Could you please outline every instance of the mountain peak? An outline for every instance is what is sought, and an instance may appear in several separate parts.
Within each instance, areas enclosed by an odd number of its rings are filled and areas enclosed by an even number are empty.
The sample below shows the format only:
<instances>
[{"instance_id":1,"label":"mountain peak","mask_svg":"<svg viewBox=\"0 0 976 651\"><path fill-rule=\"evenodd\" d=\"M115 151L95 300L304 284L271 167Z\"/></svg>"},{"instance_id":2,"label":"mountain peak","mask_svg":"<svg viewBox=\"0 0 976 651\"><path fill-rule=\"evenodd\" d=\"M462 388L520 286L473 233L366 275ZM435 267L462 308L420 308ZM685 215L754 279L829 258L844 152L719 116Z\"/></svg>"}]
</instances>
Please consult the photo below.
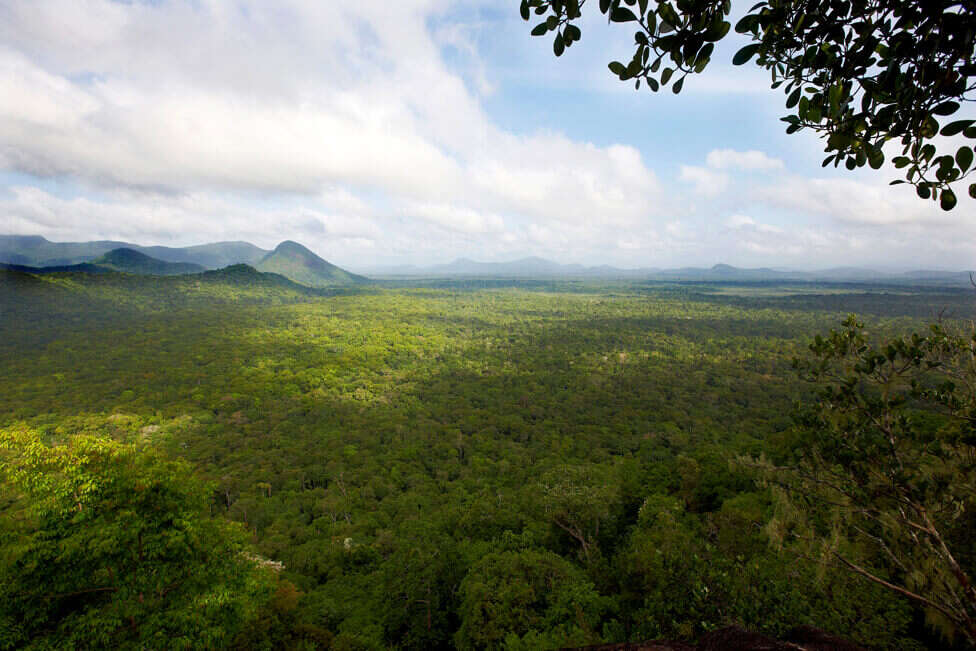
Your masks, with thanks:
<instances>
[{"instance_id":1,"label":"mountain peak","mask_svg":"<svg viewBox=\"0 0 976 651\"><path fill-rule=\"evenodd\" d=\"M291 240L285 240L278 244L272 253L299 254L316 256L311 250L299 243Z\"/></svg>"},{"instance_id":2,"label":"mountain peak","mask_svg":"<svg viewBox=\"0 0 976 651\"><path fill-rule=\"evenodd\" d=\"M122 247L111 250L93 261L92 264L127 273L154 275L177 275L202 272L206 268L197 264L181 262L169 262L158 259L131 248Z\"/></svg>"},{"instance_id":3,"label":"mountain peak","mask_svg":"<svg viewBox=\"0 0 976 651\"><path fill-rule=\"evenodd\" d=\"M348 285L367 281L362 277L348 272L326 261L304 246L294 241L288 240L282 242L255 266L259 271L276 273L286 277L295 282L314 287Z\"/></svg>"},{"instance_id":4,"label":"mountain peak","mask_svg":"<svg viewBox=\"0 0 976 651\"><path fill-rule=\"evenodd\" d=\"M727 264L721 263L714 265L710 270L717 273L731 273L739 270L737 268Z\"/></svg>"}]
</instances>

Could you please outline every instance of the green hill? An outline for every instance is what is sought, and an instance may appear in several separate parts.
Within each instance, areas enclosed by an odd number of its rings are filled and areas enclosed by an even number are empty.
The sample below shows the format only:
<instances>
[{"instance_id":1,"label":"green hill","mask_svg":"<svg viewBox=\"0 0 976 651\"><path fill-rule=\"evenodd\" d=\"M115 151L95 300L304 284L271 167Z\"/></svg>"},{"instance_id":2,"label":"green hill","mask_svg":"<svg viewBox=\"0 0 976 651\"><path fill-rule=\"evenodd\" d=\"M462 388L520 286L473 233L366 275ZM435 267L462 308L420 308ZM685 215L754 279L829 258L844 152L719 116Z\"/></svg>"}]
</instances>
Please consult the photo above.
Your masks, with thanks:
<instances>
[{"instance_id":1,"label":"green hill","mask_svg":"<svg viewBox=\"0 0 976 651\"><path fill-rule=\"evenodd\" d=\"M261 249L249 243L237 241L211 243L186 247L142 246L132 243L106 240L83 242L52 242L41 236L0 235L0 263L25 267L58 267L65 268L84 263L90 263L99 257L121 248L133 250L164 262L191 263L207 269L216 269L239 263L254 265L268 254L268 250Z\"/></svg>"},{"instance_id":2,"label":"green hill","mask_svg":"<svg viewBox=\"0 0 976 651\"><path fill-rule=\"evenodd\" d=\"M302 245L292 241L284 241L255 266L260 271L280 274L296 282L313 287L345 286L368 282L367 278L346 271L326 261Z\"/></svg>"},{"instance_id":3,"label":"green hill","mask_svg":"<svg viewBox=\"0 0 976 651\"><path fill-rule=\"evenodd\" d=\"M94 260L92 264L118 271L135 274L146 275L178 275L204 272L205 268L201 265L185 262L168 262L154 258L135 250L127 248L117 248Z\"/></svg>"}]
</instances>

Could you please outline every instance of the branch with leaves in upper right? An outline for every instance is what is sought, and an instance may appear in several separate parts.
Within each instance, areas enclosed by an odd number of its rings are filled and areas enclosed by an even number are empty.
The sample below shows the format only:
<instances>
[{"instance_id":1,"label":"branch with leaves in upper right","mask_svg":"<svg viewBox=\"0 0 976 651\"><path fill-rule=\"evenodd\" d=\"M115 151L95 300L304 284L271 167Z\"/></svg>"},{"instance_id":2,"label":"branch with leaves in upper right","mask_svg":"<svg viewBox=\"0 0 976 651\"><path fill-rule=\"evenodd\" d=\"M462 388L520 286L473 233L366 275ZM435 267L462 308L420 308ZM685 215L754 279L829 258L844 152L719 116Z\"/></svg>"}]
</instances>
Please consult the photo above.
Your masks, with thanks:
<instances>
[{"instance_id":1,"label":"branch with leaves in upper right","mask_svg":"<svg viewBox=\"0 0 976 651\"><path fill-rule=\"evenodd\" d=\"M911 183L920 198L938 201L943 209L951 210L958 202L956 191L974 172L974 150L966 140L976 139L976 119L947 120L976 98L974 51L976 44L976 0L916 2L912 0L850 0L828 3L797 0L766 0L755 5L736 25L736 31L753 39L732 58L737 66L753 60L771 73L771 87L786 92L787 134L811 129L826 141L824 165L881 168L890 142L902 151L890 161L906 175L892 184ZM729 35L731 0L599 0L599 10L610 22L634 27L634 51L630 59L610 62L609 68L619 79L656 92L670 83L672 91L679 94L688 75L703 72L711 60L716 43ZM558 57L582 36L578 23L587 0L520 0L523 20L542 19L531 31L536 37L553 32L553 52ZM976 199L976 183L968 183L968 194Z\"/></svg>"}]
</instances>

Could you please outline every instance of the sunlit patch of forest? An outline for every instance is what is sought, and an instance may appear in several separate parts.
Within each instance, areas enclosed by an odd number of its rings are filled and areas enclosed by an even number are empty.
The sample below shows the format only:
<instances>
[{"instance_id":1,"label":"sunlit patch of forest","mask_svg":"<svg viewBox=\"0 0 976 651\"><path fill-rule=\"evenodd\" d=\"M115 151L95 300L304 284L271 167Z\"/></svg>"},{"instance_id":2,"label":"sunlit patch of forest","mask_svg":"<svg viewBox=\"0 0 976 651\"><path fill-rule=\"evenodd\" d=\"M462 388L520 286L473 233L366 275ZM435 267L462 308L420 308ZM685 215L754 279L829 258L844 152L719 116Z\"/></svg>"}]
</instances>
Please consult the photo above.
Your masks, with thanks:
<instances>
[{"instance_id":1,"label":"sunlit patch of forest","mask_svg":"<svg viewBox=\"0 0 976 651\"><path fill-rule=\"evenodd\" d=\"M793 403L810 392L790 366L813 339L856 311L877 336L908 333L940 317L956 321L974 316L970 291L843 287L708 286L699 284L419 281L412 287L390 285L332 295L227 279L150 278L110 274L30 276L8 273L0 281L0 427L30 427L51 443L84 432L151 447L170 459L184 459L208 484L210 512L243 525L259 556L284 564L276 598L262 605L233 643L243 648L537 648L656 638L689 639L730 622L774 635L806 623L882 648L924 648L933 642L912 604L853 576L821 572L816 564L769 545L766 527L773 514L770 491L740 459L761 457L788 463L794 452ZM15 496L0 504L14 514Z\"/></svg>"}]
</instances>

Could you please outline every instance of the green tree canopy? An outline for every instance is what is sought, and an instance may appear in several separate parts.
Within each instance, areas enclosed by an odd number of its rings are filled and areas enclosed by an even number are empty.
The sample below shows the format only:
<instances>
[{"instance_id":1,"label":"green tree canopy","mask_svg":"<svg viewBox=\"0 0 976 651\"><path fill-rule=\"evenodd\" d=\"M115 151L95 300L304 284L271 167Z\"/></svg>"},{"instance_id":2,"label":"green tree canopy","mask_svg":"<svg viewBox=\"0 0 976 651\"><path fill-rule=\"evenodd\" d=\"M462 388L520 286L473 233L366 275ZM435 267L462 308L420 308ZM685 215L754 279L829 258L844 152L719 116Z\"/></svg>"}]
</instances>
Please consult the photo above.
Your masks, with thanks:
<instances>
[{"instance_id":1,"label":"green tree canopy","mask_svg":"<svg viewBox=\"0 0 976 651\"><path fill-rule=\"evenodd\" d=\"M74 436L62 445L47 445L36 432L23 426L0 430L0 487L15 499L13 508L5 509L0 544L0 648L213 648L226 645L252 616L272 585L274 568L247 552L242 528L209 513L208 486L195 479L186 463L167 461L150 449L91 436Z\"/></svg>"},{"instance_id":2,"label":"green tree canopy","mask_svg":"<svg viewBox=\"0 0 976 651\"><path fill-rule=\"evenodd\" d=\"M905 179L893 182L914 184L920 197L937 199L946 211L958 203L953 187L973 173L973 146L958 139L976 139L976 119L947 120L961 109L962 103L974 100L974 44L976 40L976 3L971 0L838 0L827 2L800 0L765 0L753 6L734 28L753 41L735 54L733 63L740 65L752 60L772 74L772 88L786 92L787 134L810 129L826 140L824 165L879 168L884 164L886 143L898 142L901 152L891 160L896 168L905 170ZM611 21L634 29L634 50L630 58L608 63L617 78L656 91L670 84L673 92L679 94L688 75L706 70L717 43L730 33L731 0L599 0L599 9ZM553 47L556 57L582 37L578 22L587 0L520 0L523 19L542 19L531 31L536 37L554 32ZM976 182L968 186L969 195L976 199Z\"/></svg>"}]
</instances>

